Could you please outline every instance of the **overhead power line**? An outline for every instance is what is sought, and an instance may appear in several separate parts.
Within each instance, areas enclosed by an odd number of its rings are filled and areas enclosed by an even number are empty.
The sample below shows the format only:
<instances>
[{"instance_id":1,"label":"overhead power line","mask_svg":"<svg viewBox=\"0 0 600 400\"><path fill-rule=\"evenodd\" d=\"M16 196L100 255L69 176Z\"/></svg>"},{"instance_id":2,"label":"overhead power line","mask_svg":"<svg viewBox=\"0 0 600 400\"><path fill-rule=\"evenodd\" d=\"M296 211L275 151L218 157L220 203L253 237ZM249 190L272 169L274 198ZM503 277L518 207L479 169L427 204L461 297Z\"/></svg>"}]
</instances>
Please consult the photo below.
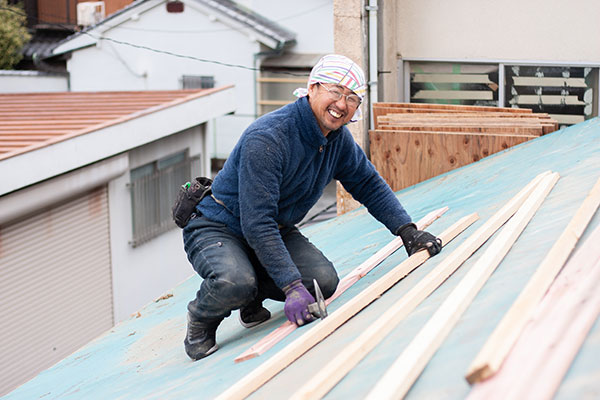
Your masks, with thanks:
<instances>
[{"instance_id":1,"label":"overhead power line","mask_svg":"<svg viewBox=\"0 0 600 400\"><path fill-rule=\"evenodd\" d=\"M157 49L147 46L128 42L106 37L102 37L94 35L84 30L79 32L79 34L84 34L96 40L106 40L118 44L135 48L184 59L188 59L199 62L219 65L233 68L237 68L246 70L259 72L264 69L252 67L215 60L202 58L194 56L176 53L170 51ZM55 26L67 31L72 32L72 29L66 25L59 23L48 22L35 18L38 23L42 23L51 26ZM271 73L296 76L306 77L309 75L305 73L297 73L286 71L280 71L270 70ZM0 7L0 10L4 10L15 13L15 14L27 17L27 14L18 11L7 7Z\"/></svg>"}]
</instances>

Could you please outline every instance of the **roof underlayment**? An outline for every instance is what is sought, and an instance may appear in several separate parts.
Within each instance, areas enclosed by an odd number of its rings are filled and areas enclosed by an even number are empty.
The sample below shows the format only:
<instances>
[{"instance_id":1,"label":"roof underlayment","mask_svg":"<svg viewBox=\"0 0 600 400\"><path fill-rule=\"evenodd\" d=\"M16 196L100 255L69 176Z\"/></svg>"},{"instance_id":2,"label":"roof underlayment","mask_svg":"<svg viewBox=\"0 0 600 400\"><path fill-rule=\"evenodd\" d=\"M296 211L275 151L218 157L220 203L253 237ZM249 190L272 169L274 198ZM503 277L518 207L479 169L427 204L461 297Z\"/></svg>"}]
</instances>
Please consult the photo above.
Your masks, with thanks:
<instances>
[{"instance_id":1,"label":"roof underlayment","mask_svg":"<svg viewBox=\"0 0 600 400\"><path fill-rule=\"evenodd\" d=\"M400 200L415 220L440 207L448 206L450 210L428 229L437 234L462 217L473 212L479 213L480 219L444 249L441 254L427 261L368 307L254 393L250 398L286 398L362 332L384 311L480 226L535 176L547 170L559 172L561 178L503 261L463 315L409 392L407 398L463 399L470 391L464 375L469 365L576 211L600 175L600 119L597 118L522 144L459 169L398 192ZM221 325L217 333L220 350L203 361L191 362L183 352L186 306L199 286L200 279L194 276L169 292L173 296L150 304L134 316L8 395L7 399L32 398L148 398L153 399L214 398L319 322L300 328L262 356L237 364L233 362L234 358L285 321L281 303L266 302L274 317L264 325L248 330L239 325L236 312ZM489 245L489 240L340 382L325 398L363 398ZM342 277L394 238L362 208L356 211L302 230L334 263ZM556 398L596 398L600 392L600 324L597 320L557 393ZM353 286L329 306L330 314L406 258L405 250L400 249ZM579 244L600 224L600 213L596 213Z\"/></svg>"}]
</instances>

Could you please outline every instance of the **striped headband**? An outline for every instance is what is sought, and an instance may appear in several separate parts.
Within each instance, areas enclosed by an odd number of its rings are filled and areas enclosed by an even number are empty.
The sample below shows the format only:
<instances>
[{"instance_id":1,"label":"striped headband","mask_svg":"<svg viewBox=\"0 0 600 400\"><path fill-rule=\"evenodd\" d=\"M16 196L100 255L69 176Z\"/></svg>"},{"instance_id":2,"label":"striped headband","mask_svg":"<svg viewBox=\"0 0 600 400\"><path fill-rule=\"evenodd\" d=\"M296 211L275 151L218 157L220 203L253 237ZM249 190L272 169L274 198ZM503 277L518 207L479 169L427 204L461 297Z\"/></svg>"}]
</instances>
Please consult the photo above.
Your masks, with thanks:
<instances>
[{"instance_id":1,"label":"striped headband","mask_svg":"<svg viewBox=\"0 0 600 400\"><path fill-rule=\"evenodd\" d=\"M318 83L330 83L344 86L355 93L362 100L366 93L366 83L365 76L362 70L358 65L348 58L342 55L329 54L321 58L313 68L308 81L307 88L298 88L292 93L298 97L305 97L308 93L308 88L312 85ZM359 106L351 120L352 123L362 119L362 114Z\"/></svg>"}]
</instances>

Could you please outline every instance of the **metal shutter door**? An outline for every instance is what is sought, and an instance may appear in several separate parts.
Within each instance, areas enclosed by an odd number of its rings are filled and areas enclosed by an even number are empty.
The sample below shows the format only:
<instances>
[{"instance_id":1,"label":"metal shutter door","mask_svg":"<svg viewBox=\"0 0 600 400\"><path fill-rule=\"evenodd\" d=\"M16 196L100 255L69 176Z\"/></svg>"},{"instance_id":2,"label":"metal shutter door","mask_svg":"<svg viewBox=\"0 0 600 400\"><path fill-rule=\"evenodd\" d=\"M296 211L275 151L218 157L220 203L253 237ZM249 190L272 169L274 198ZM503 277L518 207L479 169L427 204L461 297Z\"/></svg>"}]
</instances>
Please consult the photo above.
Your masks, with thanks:
<instances>
[{"instance_id":1,"label":"metal shutter door","mask_svg":"<svg viewBox=\"0 0 600 400\"><path fill-rule=\"evenodd\" d=\"M105 186L77 198L11 225L0 227L0 291L2 302L0 308L1 333L0 344L0 395L4 394L65 357L113 326L112 282L111 277L107 186Z\"/></svg>"}]
</instances>

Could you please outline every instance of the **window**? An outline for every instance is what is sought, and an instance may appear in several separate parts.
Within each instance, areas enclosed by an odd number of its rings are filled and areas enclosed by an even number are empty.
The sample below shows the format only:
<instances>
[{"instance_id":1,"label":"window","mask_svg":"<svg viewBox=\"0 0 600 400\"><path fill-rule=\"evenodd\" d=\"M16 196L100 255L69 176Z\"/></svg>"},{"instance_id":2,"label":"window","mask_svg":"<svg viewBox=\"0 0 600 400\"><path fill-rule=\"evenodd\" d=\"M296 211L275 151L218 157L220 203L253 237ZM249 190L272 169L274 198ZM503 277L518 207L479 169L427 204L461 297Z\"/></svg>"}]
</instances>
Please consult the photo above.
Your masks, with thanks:
<instances>
[{"instance_id":1,"label":"window","mask_svg":"<svg viewBox=\"0 0 600 400\"><path fill-rule=\"evenodd\" d=\"M129 187L131 192L133 236L130 244L135 247L163 233L176 227L172 219L171 209L180 186L186 182L191 180L192 172L200 170L200 157L189 158L186 152L180 152L131 170Z\"/></svg>"},{"instance_id":2,"label":"window","mask_svg":"<svg viewBox=\"0 0 600 400\"><path fill-rule=\"evenodd\" d=\"M302 87L306 87L311 69L323 55L317 54L283 53L285 54L265 58L261 63L260 73L256 80L257 86L257 111L258 115L263 115L297 100L293 93L296 88Z\"/></svg>"},{"instance_id":3,"label":"window","mask_svg":"<svg viewBox=\"0 0 600 400\"><path fill-rule=\"evenodd\" d=\"M275 72L262 71L259 78L257 78L258 90L258 114L262 115L275 110L287 104L294 102L296 98L293 94L294 90L299 87L306 87L308 78L296 77ZM304 71L308 77L310 70Z\"/></svg>"},{"instance_id":4,"label":"window","mask_svg":"<svg viewBox=\"0 0 600 400\"><path fill-rule=\"evenodd\" d=\"M183 75L181 79L182 85L182 89L205 89L214 88L215 82L214 76L189 75Z\"/></svg>"}]
</instances>

